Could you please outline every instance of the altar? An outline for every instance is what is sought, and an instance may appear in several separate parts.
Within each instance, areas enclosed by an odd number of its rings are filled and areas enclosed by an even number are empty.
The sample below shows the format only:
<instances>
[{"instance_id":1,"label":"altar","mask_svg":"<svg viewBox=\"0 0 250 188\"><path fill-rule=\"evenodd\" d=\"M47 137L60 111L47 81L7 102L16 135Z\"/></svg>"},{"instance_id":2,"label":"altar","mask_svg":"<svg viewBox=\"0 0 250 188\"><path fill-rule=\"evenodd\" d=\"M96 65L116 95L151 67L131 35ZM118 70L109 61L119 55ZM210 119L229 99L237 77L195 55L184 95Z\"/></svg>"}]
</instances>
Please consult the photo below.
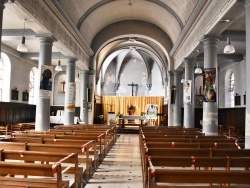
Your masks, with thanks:
<instances>
[{"instance_id":1,"label":"altar","mask_svg":"<svg viewBox=\"0 0 250 188\"><path fill-rule=\"evenodd\" d=\"M50 123L53 124L64 124L64 120L63 116L50 116ZM74 124L78 124L79 120L80 121L79 117L76 117L75 115L74 120Z\"/></svg>"},{"instance_id":2,"label":"altar","mask_svg":"<svg viewBox=\"0 0 250 188\"><path fill-rule=\"evenodd\" d=\"M125 127L124 121L126 120L124 119L131 120L140 120L140 125L142 126L143 125L145 120L147 120L146 116L142 116L130 115L124 115L120 117L119 120L119 127Z\"/></svg>"}]
</instances>

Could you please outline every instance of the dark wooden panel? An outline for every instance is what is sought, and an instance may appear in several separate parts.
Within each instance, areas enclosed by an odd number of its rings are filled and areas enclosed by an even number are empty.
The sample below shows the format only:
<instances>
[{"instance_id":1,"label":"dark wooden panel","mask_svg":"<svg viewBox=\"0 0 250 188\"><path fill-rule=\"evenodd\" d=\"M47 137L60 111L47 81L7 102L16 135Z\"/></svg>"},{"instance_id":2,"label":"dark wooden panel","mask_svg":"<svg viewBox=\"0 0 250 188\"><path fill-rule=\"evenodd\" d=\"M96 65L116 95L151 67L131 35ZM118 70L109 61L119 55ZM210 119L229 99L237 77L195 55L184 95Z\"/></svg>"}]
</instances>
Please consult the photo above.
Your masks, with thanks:
<instances>
[{"instance_id":1,"label":"dark wooden panel","mask_svg":"<svg viewBox=\"0 0 250 188\"><path fill-rule=\"evenodd\" d=\"M218 110L218 121L219 125L234 125L240 128L241 131L245 131L245 107L241 107L243 108L222 108Z\"/></svg>"},{"instance_id":2,"label":"dark wooden panel","mask_svg":"<svg viewBox=\"0 0 250 188\"><path fill-rule=\"evenodd\" d=\"M50 113L51 117L53 114L55 116L57 112L57 110L64 110L64 106L50 106ZM80 119L80 107L75 107L75 116L79 117Z\"/></svg>"},{"instance_id":3,"label":"dark wooden panel","mask_svg":"<svg viewBox=\"0 0 250 188\"><path fill-rule=\"evenodd\" d=\"M35 122L36 106L36 105L25 104L23 103L4 102L3 102L0 102L0 123L2 124L11 123L30 122Z\"/></svg>"},{"instance_id":4,"label":"dark wooden panel","mask_svg":"<svg viewBox=\"0 0 250 188\"><path fill-rule=\"evenodd\" d=\"M94 103L95 107L94 105L94 124L97 124L104 123L103 121L103 117L101 120L99 117L101 115L103 115L103 107L102 109L103 105L98 103Z\"/></svg>"}]
</instances>

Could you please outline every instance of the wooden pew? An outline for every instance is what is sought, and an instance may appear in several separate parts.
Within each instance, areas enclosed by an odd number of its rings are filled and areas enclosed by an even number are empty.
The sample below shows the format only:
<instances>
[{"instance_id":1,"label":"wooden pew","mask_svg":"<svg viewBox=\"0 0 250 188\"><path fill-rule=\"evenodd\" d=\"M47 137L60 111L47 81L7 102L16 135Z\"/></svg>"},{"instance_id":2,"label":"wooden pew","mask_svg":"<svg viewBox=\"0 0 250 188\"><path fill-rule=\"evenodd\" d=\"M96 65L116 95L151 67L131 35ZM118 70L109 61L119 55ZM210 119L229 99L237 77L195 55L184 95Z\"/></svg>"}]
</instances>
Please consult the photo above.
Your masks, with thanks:
<instances>
[{"instance_id":1,"label":"wooden pew","mask_svg":"<svg viewBox=\"0 0 250 188\"><path fill-rule=\"evenodd\" d=\"M35 163L36 162L43 163L60 162L62 166L62 169L65 169L66 175L69 174L74 174L74 188L78 188L83 186L82 177L83 173L83 169L82 167L78 167L78 155L75 153L68 154L62 153L43 152L29 151L25 151L19 150L21 151L7 150L0 150L0 161L14 162L18 161L27 162L31 163L31 162Z\"/></svg>"},{"instance_id":2,"label":"wooden pew","mask_svg":"<svg viewBox=\"0 0 250 188\"><path fill-rule=\"evenodd\" d=\"M0 161L0 172L1 176L11 175L15 176L16 175L35 176L38 176L44 179L41 181L39 180L41 184L49 179L50 180L54 179L56 182L57 188L61 188L63 187L68 188L69 186L69 182L67 181L63 181L62 178L62 170L61 165L60 163L50 164L42 164L26 163L6 162ZM3 182L5 177L1 177L1 182ZM28 181L30 180L27 178L22 178L24 179ZM56 178L55 176L56 173Z\"/></svg>"},{"instance_id":3,"label":"wooden pew","mask_svg":"<svg viewBox=\"0 0 250 188\"><path fill-rule=\"evenodd\" d=\"M149 148L214 148L231 149L242 149L244 148L244 144L227 143L207 142L171 142L147 142L143 145L147 144L145 145Z\"/></svg>"},{"instance_id":4,"label":"wooden pew","mask_svg":"<svg viewBox=\"0 0 250 188\"><path fill-rule=\"evenodd\" d=\"M101 125L93 124L85 124L83 125L63 125L55 126L54 129L59 130L63 129L64 130L75 130L73 131L78 130L109 130L109 134L110 133L114 136L114 140L113 145L117 140L117 127L112 125L107 125L99 124Z\"/></svg>"},{"instance_id":5,"label":"wooden pew","mask_svg":"<svg viewBox=\"0 0 250 188\"><path fill-rule=\"evenodd\" d=\"M91 170L92 164L92 160L89 156L89 151L92 142L90 140L90 142L83 145L82 146L74 145L45 144L29 143L0 142L0 149L9 150L13 150L34 151L49 152L68 153L76 153L80 156L78 156L79 163L85 163L86 165L85 169L86 173L86 180L87 182L92 174L92 168Z\"/></svg>"},{"instance_id":6,"label":"wooden pew","mask_svg":"<svg viewBox=\"0 0 250 188\"><path fill-rule=\"evenodd\" d=\"M81 139L82 140L64 139L54 139L55 136L44 136L40 134L37 136L41 138L39 138L35 137L32 133L17 133L16 136L18 137L10 137L3 139L2 140L2 141L11 142L24 142L31 143L56 144L64 144L68 145L71 144L82 145L89 142L91 140L87 140ZM93 151L91 149L89 152L90 155L93 154L93 160L95 169L97 168L98 164L98 154L96 146L98 146L94 140L92 145ZM15 135L15 133L12 134ZM19 137L22 136L24 137ZM48 137L50 138L47 138Z\"/></svg>"},{"instance_id":7,"label":"wooden pew","mask_svg":"<svg viewBox=\"0 0 250 188\"><path fill-rule=\"evenodd\" d=\"M221 170L217 170L213 171L209 170L178 170L158 169L154 169L150 168L148 176L149 178L148 184L148 188L162 188L162 186L166 188L169 187L179 186L183 187L187 187L191 185L191 187L201 186L206 187L204 186L210 187L211 184L221 184L227 187L230 187L230 183L238 187L249 187L250 181L250 171L230 170L232 171ZM165 185L158 186L159 183L168 183L168 185L164 186Z\"/></svg>"},{"instance_id":8,"label":"wooden pew","mask_svg":"<svg viewBox=\"0 0 250 188\"><path fill-rule=\"evenodd\" d=\"M8 177L1 177L0 175L0 187L7 188L46 188L57 188L57 181L53 179L44 179L26 178ZM64 187L65 188L69 187L68 182L68 180L62 180Z\"/></svg>"},{"instance_id":9,"label":"wooden pew","mask_svg":"<svg viewBox=\"0 0 250 188\"><path fill-rule=\"evenodd\" d=\"M73 135L55 134L42 134L36 133L32 134L32 132L28 134L22 133L12 133L12 136L15 137L25 137L42 138L58 139L62 139L79 140L93 140L98 143L97 144L99 147L100 157L99 155L100 162L105 156L105 149L104 149L106 146L104 141L103 143L104 138L104 134L96 135L83 135L85 136L79 135Z\"/></svg>"},{"instance_id":10,"label":"wooden pew","mask_svg":"<svg viewBox=\"0 0 250 188\"><path fill-rule=\"evenodd\" d=\"M250 157L228 157L230 156L224 157L197 157L193 156L189 157L176 156L172 157L154 156L148 156L147 159L149 165L149 161L151 162L154 167L182 167L186 167L195 169L195 170L203 168L205 171L207 168L212 169L220 169L224 168L225 170L229 170L235 168L242 168L242 170L249 170L250 166Z\"/></svg>"}]
</instances>

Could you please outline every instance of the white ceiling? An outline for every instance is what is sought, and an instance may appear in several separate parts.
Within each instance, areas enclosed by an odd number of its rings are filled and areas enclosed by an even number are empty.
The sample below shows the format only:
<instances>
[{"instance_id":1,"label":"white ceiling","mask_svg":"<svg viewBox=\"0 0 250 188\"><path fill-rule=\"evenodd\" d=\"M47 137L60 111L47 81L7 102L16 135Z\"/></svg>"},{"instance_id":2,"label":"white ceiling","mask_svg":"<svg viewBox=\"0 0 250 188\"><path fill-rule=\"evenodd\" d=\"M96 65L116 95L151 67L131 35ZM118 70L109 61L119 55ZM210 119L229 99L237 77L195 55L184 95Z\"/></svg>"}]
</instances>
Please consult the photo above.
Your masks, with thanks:
<instances>
[{"instance_id":1,"label":"white ceiling","mask_svg":"<svg viewBox=\"0 0 250 188\"><path fill-rule=\"evenodd\" d=\"M139 20L152 24L161 29L171 40L173 46L183 30L197 4L203 0L194 0L90 0L50 0L55 6L60 8L74 25L79 31L90 47L92 46L96 36L106 27L118 22L132 20L132 21ZM5 6L3 17L3 25L2 44L9 47L15 51L21 40L23 33L24 19L26 19L25 24L26 29L25 33L28 50L25 57L38 60L38 56L33 53L39 53L39 41L35 34L47 33L46 29L42 25L38 24L29 16L16 6L15 2L8 1L8 2ZM228 28L233 31L232 42L236 48L236 54L241 55L245 54L245 41L239 40L236 43L233 39L242 38L238 36L244 34L245 30L245 19L244 10L243 12L238 8L239 12L231 10L223 18L231 18L231 24L219 23L210 31L218 34L222 34L222 39L218 47L218 53L223 55L222 51L226 43L225 38L225 34L222 33ZM52 52L58 52L59 48L63 55L67 55L69 49L62 47L59 42L54 42ZM52 65L56 65L59 57L57 53L52 61ZM242 1L238 1L235 6L240 6L243 11L244 9ZM199 57L197 53L194 53L189 56ZM218 27L222 28L219 24L223 24L223 30L219 31ZM63 66L66 63L61 59ZM234 61L232 56L230 61ZM46 0L37 0L41 2ZM114 41L112 45L116 45ZM150 41L146 44L149 45Z\"/></svg>"}]
</instances>

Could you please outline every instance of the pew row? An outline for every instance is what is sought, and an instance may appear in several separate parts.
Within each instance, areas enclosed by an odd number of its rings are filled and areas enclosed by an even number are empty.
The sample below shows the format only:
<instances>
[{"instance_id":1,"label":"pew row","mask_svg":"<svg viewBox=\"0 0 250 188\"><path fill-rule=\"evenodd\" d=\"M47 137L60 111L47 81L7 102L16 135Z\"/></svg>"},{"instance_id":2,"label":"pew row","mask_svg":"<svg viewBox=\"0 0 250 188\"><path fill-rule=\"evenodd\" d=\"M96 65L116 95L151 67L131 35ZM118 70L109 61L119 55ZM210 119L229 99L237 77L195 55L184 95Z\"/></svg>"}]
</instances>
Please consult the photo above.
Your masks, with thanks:
<instances>
[{"instance_id":1,"label":"pew row","mask_svg":"<svg viewBox=\"0 0 250 188\"><path fill-rule=\"evenodd\" d=\"M213 183L217 185L219 184L225 187L231 187L235 186L240 187L250 187L250 171L233 170L229 171L223 170L218 170L214 171L208 170L177 170L159 169L155 169L151 167L148 172L148 176L150 181L148 181L148 188L164 188L177 186L180 187L197 187L195 186L202 187L211 187Z\"/></svg>"},{"instance_id":2,"label":"pew row","mask_svg":"<svg viewBox=\"0 0 250 188\"><path fill-rule=\"evenodd\" d=\"M8 150L27 151L32 151L49 152L68 153L68 154L73 153L79 154L78 155L78 161L81 165L81 166L86 175L86 180L87 182L90 178L92 174L92 160L89 156L89 152L88 151L90 147L89 144L91 144L91 142L84 145L83 146L73 145L45 144L29 143L25 143L5 142L0 142L0 149Z\"/></svg>"},{"instance_id":3,"label":"pew row","mask_svg":"<svg viewBox=\"0 0 250 188\"><path fill-rule=\"evenodd\" d=\"M46 163L53 163L60 162L63 170L65 170L64 174L66 174L65 176L69 176L67 174L73 174L74 176L74 182L69 185L74 185L74 188L78 188L83 186L83 169L82 167L78 167L78 155L74 153L69 154L46 152L25 151L19 150L21 151L7 150L0 150L0 161L14 162L18 162L39 163L41 164Z\"/></svg>"},{"instance_id":4,"label":"pew row","mask_svg":"<svg viewBox=\"0 0 250 188\"><path fill-rule=\"evenodd\" d=\"M45 188L45 184L43 184L44 183L48 184L47 181L56 185L56 188L69 188L69 181L67 180L62 180L62 170L61 165L60 163L50 164L42 164L26 163L6 162L0 161L0 168L1 182L7 182L7 178L11 178L11 176L15 176L20 175L28 176L29 178L23 178L23 182L24 186L28 186L29 188L29 183L31 183L30 179L31 176L39 177L39 179L35 178L37 183L39 183L42 187L42 183ZM16 182L17 179L14 177L11 179L15 181L12 182ZM6 181L5 179L6 176Z\"/></svg>"}]
</instances>

